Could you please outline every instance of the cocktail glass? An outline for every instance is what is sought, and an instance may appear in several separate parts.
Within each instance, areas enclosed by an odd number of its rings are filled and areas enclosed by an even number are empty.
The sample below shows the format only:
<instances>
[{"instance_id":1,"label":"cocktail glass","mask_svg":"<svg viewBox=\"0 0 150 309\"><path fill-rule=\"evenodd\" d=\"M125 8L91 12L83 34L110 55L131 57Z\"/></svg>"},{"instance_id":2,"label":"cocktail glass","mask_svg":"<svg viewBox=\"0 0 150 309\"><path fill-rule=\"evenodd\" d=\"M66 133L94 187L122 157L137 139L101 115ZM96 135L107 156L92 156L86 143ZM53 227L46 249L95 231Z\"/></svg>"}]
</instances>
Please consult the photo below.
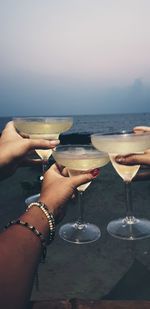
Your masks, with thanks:
<instances>
[{"instance_id":1,"label":"cocktail glass","mask_svg":"<svg viewBox=\"0 0 150 309\"><path fill-rule=\"evenodd\" d=\"M66 131L70 129L73 123L73 121L72 117L18 117L13 119L15 128L20 133L18 134L28 136L29 138L36 139L58 140L59 136L59 134ZM42 170L44 176L45 170L46 172L48 160L52 153L52 149L36 149L36 152L41 159L42 161ZM39 198L40 194L36 194L26 199L26 204L28 204L35 201ZM42 175L41 180L43 177Z\"/></svg>"},{"instance_id":2,"label":"cocktail glass","mask_svg":"<svg viewBox=\"0 0 150 309\"><path fill-rule=\"evenodd\" d=\"M123 239L130 240L142 239L150 237L150 220L136 218L133 213L132 199L131 194L131 182L133 178L136 174L140 167L140 165L129 166L116 163L115 158L118 154L125 155L131 153L137 153L142 152L149 148L150 148L150 133L139 133L137 134L132 132L122 131L123 132L108 134L95 134L91 135L91 140L93 145L99 150L103 151L108 152L113 166L118 174L120 175L123 180L125 184L126 202L126 217L117 219L110 222L107 227L108 233L117 238Z\"/></svg>"},{"instance_id":3,"label":"cocktail glass","mask_svg":"<svg viewBox=\"0 0 150 309\"><path fill-rule=\"evenodd\" d=\"M98 151L91 145L73 145L71 146L67 145L65 146L57 146L53 152L53 156L57 163L67 168L70 176L79 175L86 172L105 165L109 162L109 158L108 154ZM84 210L82 201L82 197L84 192L90 184L92 182L88 182L88 183L81 185L77 188L78 194L78 204L80 213L79 217L77 221L65 224L60 228L59 233L60 237L64 240L72 243L79 244L83 244L93 242L99 238L101 234L99 227L95 225L90 223L86 223L84 219Z\"/></svg>"}]
</instances>

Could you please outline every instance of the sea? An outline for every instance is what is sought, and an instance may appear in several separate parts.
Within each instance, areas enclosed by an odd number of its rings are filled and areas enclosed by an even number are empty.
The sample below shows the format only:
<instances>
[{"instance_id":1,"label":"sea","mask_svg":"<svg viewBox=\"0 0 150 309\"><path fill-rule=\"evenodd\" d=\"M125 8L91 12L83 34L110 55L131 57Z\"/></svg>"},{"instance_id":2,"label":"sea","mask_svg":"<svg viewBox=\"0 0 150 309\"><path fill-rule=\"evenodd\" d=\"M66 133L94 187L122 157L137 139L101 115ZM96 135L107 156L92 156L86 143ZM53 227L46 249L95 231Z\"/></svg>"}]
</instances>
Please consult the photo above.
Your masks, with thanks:
<instances>
[{"instance_id":1,"label":"sea","mask_svg":"<svg viewBox=\"0 0 150 309\"><path fill-rule=\"evenodd\" d=\"M145 126L150 126L150 113L130 113L126 114L112 114L90 115L73 115L73 125L71 129L64 134L68 134L76 133L80 134L104 133L106 133L115 132L123 130L132 130L133 127L138 126L144 125ZM12 117L0 117L0 133L8 121L12 120Z\"/></svg>"}]
</instances>

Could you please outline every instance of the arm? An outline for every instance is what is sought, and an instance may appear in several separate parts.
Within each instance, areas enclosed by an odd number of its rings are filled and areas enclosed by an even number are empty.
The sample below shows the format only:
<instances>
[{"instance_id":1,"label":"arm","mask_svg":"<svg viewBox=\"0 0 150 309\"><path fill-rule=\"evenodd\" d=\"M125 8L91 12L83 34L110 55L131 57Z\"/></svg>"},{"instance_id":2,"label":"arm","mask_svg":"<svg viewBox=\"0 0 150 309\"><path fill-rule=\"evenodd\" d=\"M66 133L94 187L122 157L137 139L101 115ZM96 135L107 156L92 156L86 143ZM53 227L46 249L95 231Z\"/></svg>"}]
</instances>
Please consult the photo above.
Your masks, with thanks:
<instances>
[{"instance_id":1,"label":"arm","mask_svg":"<svg viewBox=\"0 0 150 309\"><path fill-rule=\"evenodd\" d=\"M38 237L25 227L14 225L10 227L0 235L0 291L1 295L0 300L0 308L15 309L25 309L29 299L33 282L36 269L38 265L41 253L41 243ZM40 200L46 204L50 212L54 213L57 216L62 207L73 193L77 186L81 184L89 181L95 177L90 173L72 177L65 177L60 174L56 165L53 165L46 173L44 179L41 192ZM49 230L48 221L46 217L41 210L34 206L29 211L21 216L21 219L33 225L47 238ZM60 173L64 173L62 169Z\"/></svg>"}]
</instances>

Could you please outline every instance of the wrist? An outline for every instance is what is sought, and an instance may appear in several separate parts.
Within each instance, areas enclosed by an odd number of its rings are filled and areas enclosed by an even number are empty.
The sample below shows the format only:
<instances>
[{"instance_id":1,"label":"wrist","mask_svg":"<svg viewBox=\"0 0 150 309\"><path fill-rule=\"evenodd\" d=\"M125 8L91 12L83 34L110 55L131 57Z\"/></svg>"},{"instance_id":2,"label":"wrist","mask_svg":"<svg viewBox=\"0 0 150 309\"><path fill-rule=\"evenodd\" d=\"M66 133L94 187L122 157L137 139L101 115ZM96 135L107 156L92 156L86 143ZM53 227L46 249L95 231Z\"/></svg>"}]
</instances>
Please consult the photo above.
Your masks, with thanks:
<instances>
[{"instance_id":1,"label":"wrist","mask_svg":"<svg viewBox=\"0 0 150 309\"><path fill-rule=\"evenodd\" d=\"M44 239L48 239L49 228L48 221L45 216L38 207L32 207L29 211L24 213L24 214L20 216L20 219L29 223L36 227L43 235L46 238Z\"/></svg>"},{"instance_id":2,"label":"wrist","mask_svg":"<svg viewBox=\"0 0 150 309\"><path fill-rule=\"evenodd\" d=\"M48 239L47 244L48 244L52 241L54 240L55 234L55 219L53 214L52 214L44 203L40 201L36 202L34 202L28 205L28 208L27 206L26 212L27 212L34 207L36 207L40 209L42 214L44 214L44 215L47 220L49 228Z\"/></svg>"},{"instance_id":3,"label":"wrist","mask_svg":"<svg viewBox=\"0 0 150 309\"><path fill-rule=\"evenodd\" d=\"M53 206L53 204L52 200L48 199L46 198L48 197L45 197L42 195L41 194L37 202L41 202L46 205L47 208L50 213L54 214L55 210L55 206Z\"/></svg>"}]
</instances>

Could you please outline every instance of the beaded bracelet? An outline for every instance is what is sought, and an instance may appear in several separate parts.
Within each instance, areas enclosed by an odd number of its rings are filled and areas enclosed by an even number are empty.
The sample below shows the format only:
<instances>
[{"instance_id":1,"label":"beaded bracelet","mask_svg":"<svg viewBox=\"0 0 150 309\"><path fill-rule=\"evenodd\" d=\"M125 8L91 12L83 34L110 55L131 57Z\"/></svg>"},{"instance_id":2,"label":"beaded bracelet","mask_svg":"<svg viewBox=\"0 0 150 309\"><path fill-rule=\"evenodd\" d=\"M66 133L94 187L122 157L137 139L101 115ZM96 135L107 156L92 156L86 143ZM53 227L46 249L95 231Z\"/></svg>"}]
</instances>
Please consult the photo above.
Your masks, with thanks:
<instances>
[{"instance_id":1,"label":"beaded bracelet","mask_svg":"<svg viewBox=\"0 0 150 309\"><path fill-rule=\"evenodd\" d=\"M49 228L49 237L48 244L52 241L54 240L55 234L55 222L54 215L51 213L49 211L47 207L43 202L39 201L40 202L34 202L28 205L27 209L25 210L27 211L34 206L35 206L41 209L48 220Z\"/></svg>"},{"instance_id":2,"label":"beaded bracelet","mask_svg":"<svg viewBox=\"0 0 150 309\"><path fill-rule=\"evenodd\" d=\"M34 233L34 235L35 235L40 239L42 247L42 258L43 262L45 260L47 251L46 246L46 241L42 233L38 231L35 227L27 222L25 222L21 220L17 219L18 220L13 220L8 223L4 228L5 229L9 228L11 226L17 224L15 225L20 225L28 229Z\"/></svg>"}]
</instances>

